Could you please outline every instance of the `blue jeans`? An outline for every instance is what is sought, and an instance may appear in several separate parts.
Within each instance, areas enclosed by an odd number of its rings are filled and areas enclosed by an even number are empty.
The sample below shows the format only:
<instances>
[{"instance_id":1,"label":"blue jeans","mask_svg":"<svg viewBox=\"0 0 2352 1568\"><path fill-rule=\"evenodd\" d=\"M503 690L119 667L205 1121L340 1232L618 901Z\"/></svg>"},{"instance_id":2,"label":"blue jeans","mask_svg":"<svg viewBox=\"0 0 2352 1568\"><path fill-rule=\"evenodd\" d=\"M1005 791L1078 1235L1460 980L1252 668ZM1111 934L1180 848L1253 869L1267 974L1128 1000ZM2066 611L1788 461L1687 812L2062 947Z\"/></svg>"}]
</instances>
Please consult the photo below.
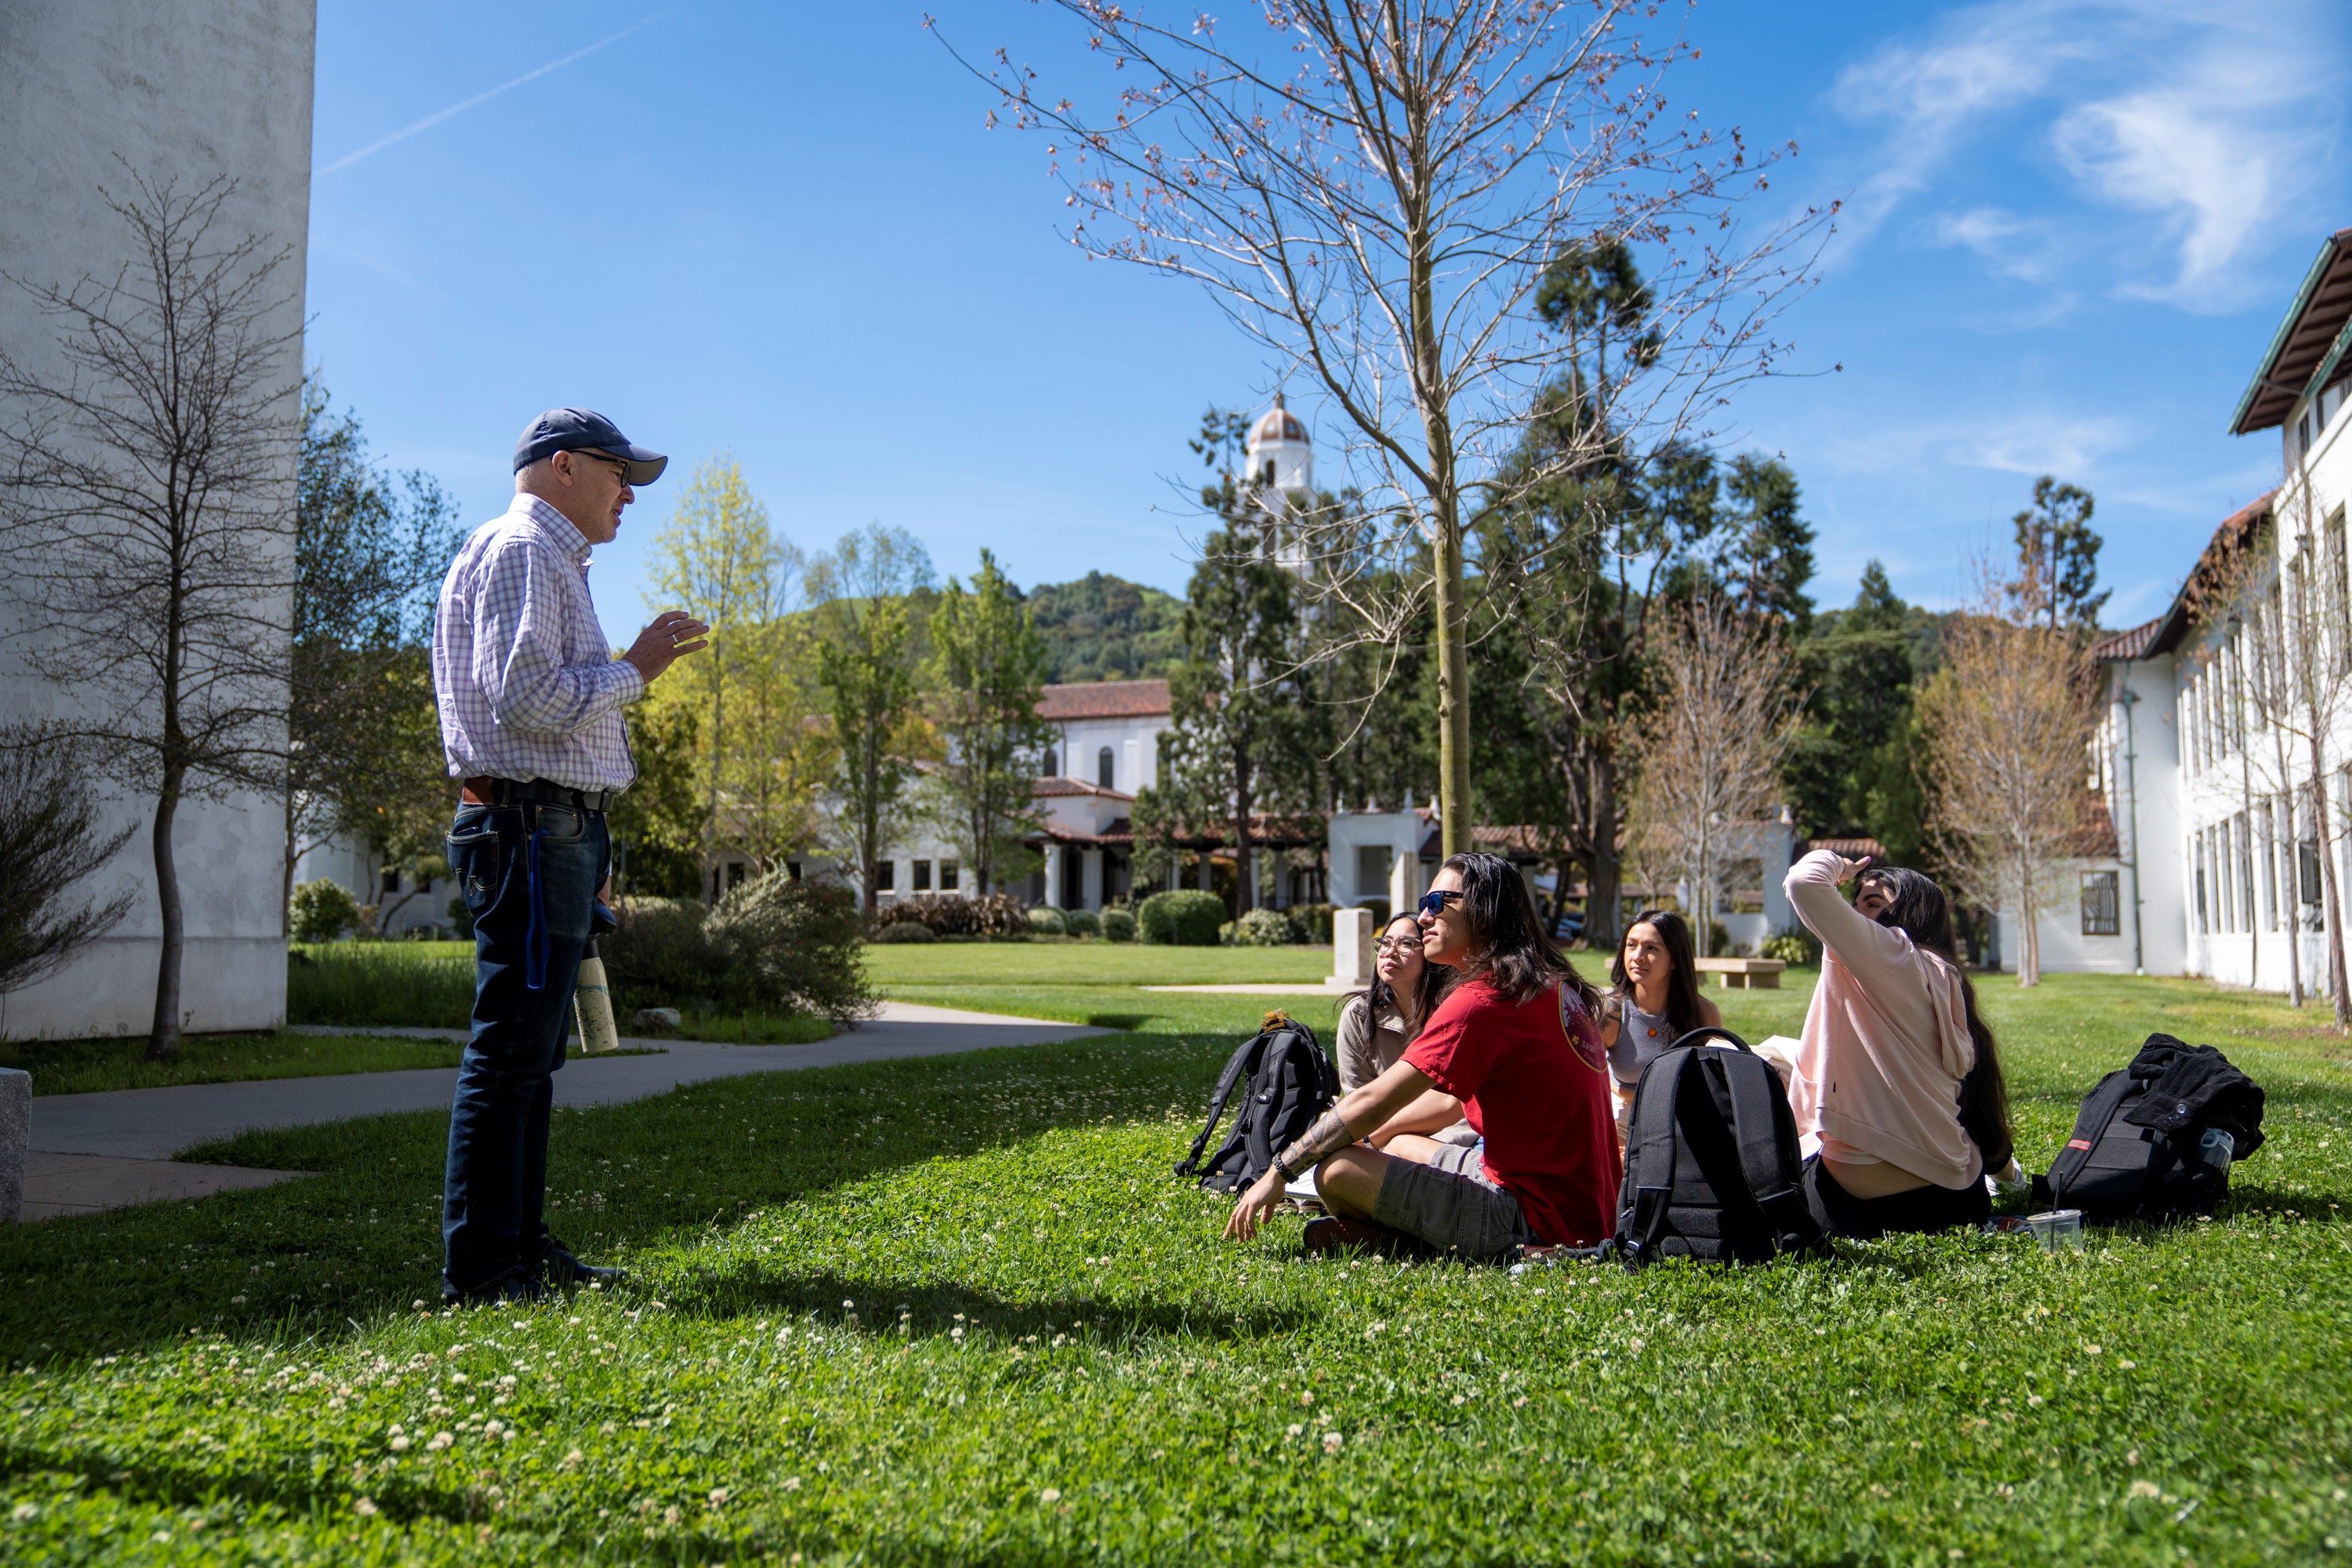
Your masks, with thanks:
<instances>
[{"instance_id":1,"label":"blue jeans","mask_svg":"<svg viewBox=\"0 0 2352 1568\"><path fill-rule=\"evenodd\" d=\"M461 805L446 842L447 860L472 917L478 951L476 1000L452 1107L445 1177L445 1290L476 1291L517 1277L538 1278L545 1234L542 1214L553 1072L562 1066L571 1020L571 1002L597 894L606 869L609 844L605 818L562 805L532 804L501 807ZM534 945L545 953L542 984L530 989ZM530 851L537 830L537 899L532 885ZM535 902L544 935L533 935Z\"/></svg>"}]
</instances>

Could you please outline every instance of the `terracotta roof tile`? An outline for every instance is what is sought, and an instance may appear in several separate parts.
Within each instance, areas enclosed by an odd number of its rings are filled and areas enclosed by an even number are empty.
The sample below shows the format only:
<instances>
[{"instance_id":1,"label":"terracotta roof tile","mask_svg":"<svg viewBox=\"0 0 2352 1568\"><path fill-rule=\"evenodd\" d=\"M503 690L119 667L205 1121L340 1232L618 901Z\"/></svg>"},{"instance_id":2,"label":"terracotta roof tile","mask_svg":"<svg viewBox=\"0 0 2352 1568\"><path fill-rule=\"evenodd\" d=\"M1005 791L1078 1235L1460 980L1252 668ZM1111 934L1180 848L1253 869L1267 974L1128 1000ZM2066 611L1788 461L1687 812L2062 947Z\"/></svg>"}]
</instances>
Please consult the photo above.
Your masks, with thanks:
<instances>
[{"instance_id":1,"label":"terracotta roof tile","mask_svg":"<svg viewBox=\"0 0 2352 1568\"><path fill-rule=\"evenodd\" d=\"M1169 684L1164 679L1048 685L1044 688L1036 710L1040 717L1050 721L1162 716L1171 713Z\"/></svg>"}]
</instances>

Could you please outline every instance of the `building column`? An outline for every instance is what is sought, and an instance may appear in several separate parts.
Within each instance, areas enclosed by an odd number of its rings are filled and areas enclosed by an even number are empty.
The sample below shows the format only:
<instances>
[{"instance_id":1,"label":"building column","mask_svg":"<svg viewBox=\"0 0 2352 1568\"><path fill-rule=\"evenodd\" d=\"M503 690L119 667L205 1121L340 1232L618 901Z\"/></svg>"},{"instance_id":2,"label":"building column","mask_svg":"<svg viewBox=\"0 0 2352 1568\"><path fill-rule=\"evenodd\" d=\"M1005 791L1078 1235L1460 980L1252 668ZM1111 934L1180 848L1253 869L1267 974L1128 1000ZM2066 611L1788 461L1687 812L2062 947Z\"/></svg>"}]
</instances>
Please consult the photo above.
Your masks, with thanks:
<instances>
[{"instance_id":1,"label":"building column","mask_svg":"<svg viewBox=\"0 0 2352 1568\"><path fill-rule=\"evenodd\" d=\"M1062 857L1061 846L1048 838L1043 849L1045 886L1042 906L1047 908L1060 908L1059 886Z\"/></svg>"},{"instance_id":2,"label":"building column","mask_svg":"<svg viewBox=\"0 0 2352 1568\"><path fill-rule=\"evenodd\" d=\"M1198 853L1197 886L1200 890L1213 890L1213 849L1204 848Z\"/></svg>"},{"instance_id":3,"label":"building column","mask_svg":"<svg viewBox=\"0 0 2352 1568\"><path fill-rule=\"evenodd\" d=\"M1098 847L1084 850L1082 890L1083 907L1090 910L1099 910L1103 904L1104 871L1104 851Z\"/></svg>"}]
</instances>

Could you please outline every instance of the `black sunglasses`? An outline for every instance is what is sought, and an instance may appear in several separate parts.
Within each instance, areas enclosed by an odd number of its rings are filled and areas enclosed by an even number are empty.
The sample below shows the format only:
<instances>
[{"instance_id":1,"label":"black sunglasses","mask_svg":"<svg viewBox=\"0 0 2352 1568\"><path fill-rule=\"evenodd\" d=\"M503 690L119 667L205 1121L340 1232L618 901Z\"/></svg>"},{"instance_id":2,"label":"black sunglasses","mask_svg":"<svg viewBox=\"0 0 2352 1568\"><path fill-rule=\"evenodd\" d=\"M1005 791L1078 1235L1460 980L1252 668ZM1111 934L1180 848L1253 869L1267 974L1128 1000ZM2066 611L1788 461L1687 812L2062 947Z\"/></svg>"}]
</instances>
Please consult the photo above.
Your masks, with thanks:
<instances>
[{"instance_id":1,"label":"black sunglasses","mask_svg":"<svg viewBox=\"0 0 2352 1568\"><path fill-rule=\"evenodd\" d=\"M1464 894L1458 890L1433 890L1423 895L1420 900L1417 906L1418 913L1423 916L1433 917L1444 911L1449 905L1461 900Z\"/></svg>"}]
</instances>

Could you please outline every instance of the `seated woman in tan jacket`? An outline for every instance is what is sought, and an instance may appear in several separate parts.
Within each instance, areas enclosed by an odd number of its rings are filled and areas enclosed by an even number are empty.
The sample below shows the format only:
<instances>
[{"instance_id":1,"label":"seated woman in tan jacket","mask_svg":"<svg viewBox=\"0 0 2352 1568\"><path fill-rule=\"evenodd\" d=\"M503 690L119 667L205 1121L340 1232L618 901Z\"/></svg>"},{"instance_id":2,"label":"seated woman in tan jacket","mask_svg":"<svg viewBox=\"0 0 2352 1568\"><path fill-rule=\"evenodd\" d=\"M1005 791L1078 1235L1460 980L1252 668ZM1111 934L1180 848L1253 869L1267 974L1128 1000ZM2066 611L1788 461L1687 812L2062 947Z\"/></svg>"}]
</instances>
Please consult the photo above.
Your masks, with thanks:
<instances>
[{"instance_id":1,"label":"seated woman in tan jacket","mask_svg":"<svg viewBox=\"0 0 2352 1568\"><path fill-rule=\"evenodd\" d=\"M1337 1066L1343 1095L1370 1081L1395 1065L1428 1022L1454 974L1448 965L1427 963L1423 952L1423 936L1414 914L1409 912L1393 917L1378 941L1374 984L1366 991L1352 994L1343 1007L1337 1030ZM1478 1142L1478 1135L1455 1108L1454 1120L1424 1134L1439 1143L1465 1146ZM1385 1147L1386 1139L1377 1132L1371 1137L1376 1146Z\"/></svg>"},{"instance_id":2,"label":"seated woman in tan jacket","mask_svg":"<svg viewBox=\"0 0 2352 1568\"><path fill-rule=\"evenodd\" d=\"M1933 881L1916 871L1844 860L1829 851L1813 851L1790 868L1783 886L1799 917L1824 943L1822 976L1809 1005L1790 1089L1799 1134L1820 1139L1820 1153L1806 1163L1806 1193L1816 1217L1830 1233L1859 1239L1982 1223L1990 1212L1984 1174L2009 1166L2012 1145L2003 1079L1994 1043L1956 957L1948 900ZM1857 883L1852 905L1840 895L1839 883Z\"/></svg>"}]
</instances>

